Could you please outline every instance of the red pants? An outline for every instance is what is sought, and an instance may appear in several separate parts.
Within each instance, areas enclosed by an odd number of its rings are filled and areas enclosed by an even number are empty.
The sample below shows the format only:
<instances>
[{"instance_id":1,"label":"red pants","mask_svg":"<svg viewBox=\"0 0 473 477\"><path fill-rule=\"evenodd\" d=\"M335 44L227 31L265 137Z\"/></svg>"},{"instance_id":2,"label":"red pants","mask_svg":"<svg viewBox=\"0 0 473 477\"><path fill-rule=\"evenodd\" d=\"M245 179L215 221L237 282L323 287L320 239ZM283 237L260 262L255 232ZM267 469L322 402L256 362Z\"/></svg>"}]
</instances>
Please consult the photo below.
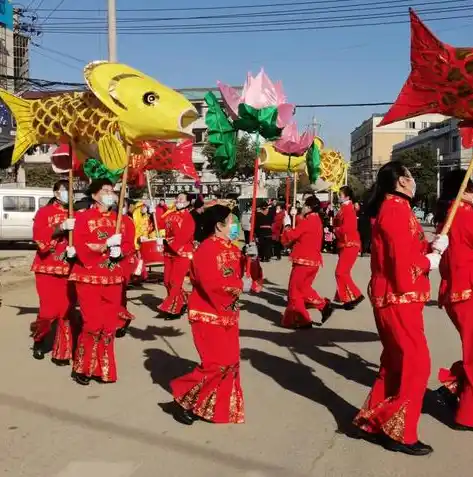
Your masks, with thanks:
<instances>
[{"instance_id":1,"label":"red pants","mask_svg":"<svg viewBox=\"0 0 473 477\"><path fill-rule=\"evenodd\" d=\"M121 301L120 309L118 315L118 328L125 326L128 322L135 319L135 316L127 310L127 288L131 278L127 276L122 284L122 288Z\"/></svg>"},{"instance_id":2,"label":"red pants","mask_svg":"<svg viewBox=\"0 0 473 477\"><path fill-rule=\"evenodd\" d=\"M114 349L114 340L118 322L117 318L120 307L122 291L122 285L95 285L77 282L76 286L79 304L83 319L83 328L78 340L74 361L74 372L81 374L100 378L105 382L116 382L117 376Z\"/></svg>"},{"instance_id":3,"label":"red pants","mask_svg":"<svg viewBox=\"0 0 473 477\"><path fill-rule=\"evenodd\" d=\"M360 249L359 247L346 247L339 250L339 259L335 270L335 274L337 289L335 297L335 301L343 303L348 303L353 301L360 297L361 293L351 277L351 271L357 259Z\"/></svg>"},{"instance_id":4,"label":"red pants","mask_svg":"<svg viewBox=\"0 0 473 477\"><path fill-rule=\"evenodd\" d=\"M250 259L250 275L252 280L251 291L255 293L260 293L263 287L264 281L263 271L259 259Z\"/></svg>"},{"instance_id":5,"label":"red pants","mask_svg":"<svg viewBox=\"0 0 473 477\"><path fill-rule=\"evenodd\" d=\"M183 283L186 276L189 271L190 265L190 259L182 257L172 257L164 256L164 282L167 292L167 297L158 308L157 310L174 315L180 314L187 301L187 296L183 288Z\"/></svg>"},{"instance_id":6,"label":"red pants","mask_svg":"<svg viewBox=\"0 0 473 477\"><path fill-rule=\"evenodd\" d=\"M308 305L321 311L329 301L325 298L321 298L317 292L312 288L312 284L318 272L319 266L307 266L294 264L291 272L288 293L288 305L282 319L282 326L287 327L297 327L312 323L312 320L306 307Z\"/></svg>"},{"instance_id":7,"label":"red pants","mask_svg":"<svg viewBox=\"0 0 473 477\"><path fill-rule=\"evenodd\" d=\"M195 345L202 363L190 373L172 381L171 387L174 398L180 405L203 419L216 423L244 423L244 411L243 396L240 381L240 372L239 368L240 358L239 333L238 326L226 327L205 323L196 322L191 325Z\"/></svg>"},{"instance_id":8,"label":"red pants","mask_svg":"<svg viewBox=\"0 0 473 477\"><path fill-rule=\"evenodd\" d=\"M69 282L67 276L52 275L35 273L37 292L40 304L39 311L36 321L32 326L33 332L33 338L35 342L42 342L51 331L52 323L57 320L57 326L52 353L52 358L59 360L67 360L72 359L72 348L73 342L69 318L69 313L74 303L73 294L73 284Z\"/></svg>"},{"instance_id":9,"label":"red pants","mask_svg":"<svg viewBox=\"0 0 473 477\"><path fill-rule=\"evenodd\" d=\"M460 334L462 345L463 360L458 362L454 363L450 370L442 369L439 373L439 379L451 392L459 397L459 405L456 414L455 420L458 424L473 427L473 322L472 318L473 310L473 299L468 299L470 300L449 304L446 308L447 313Z\"/></svg>"},{"instance_id":10,"label":"red pants","mask_svg":"<svg viewBox=\"0 0 473 477\"><path fill-rule=\"evenodd\" d=\"M396 441L407 444L412 444L418 441L417 428L421 412L422 404L430 373L430 356L424 332L423 311L424 303L410 303L412 304L392 305L374 310L377 327L383 347L381 358L380 371L364 407L355 418L354 424L370 433L377 433L382 432Z\"/></svg>"}]
</instances>

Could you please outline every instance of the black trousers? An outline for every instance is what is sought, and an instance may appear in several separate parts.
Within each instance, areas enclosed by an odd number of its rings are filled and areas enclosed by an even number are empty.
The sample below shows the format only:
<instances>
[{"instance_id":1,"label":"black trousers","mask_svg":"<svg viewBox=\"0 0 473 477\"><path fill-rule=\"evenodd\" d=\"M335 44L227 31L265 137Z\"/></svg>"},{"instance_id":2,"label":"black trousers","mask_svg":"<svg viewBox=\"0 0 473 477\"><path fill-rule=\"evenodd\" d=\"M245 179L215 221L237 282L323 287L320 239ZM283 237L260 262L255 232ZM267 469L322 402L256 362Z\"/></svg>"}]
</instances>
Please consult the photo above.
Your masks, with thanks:
<instances>
[{"instance_id":1,"label":"black trousers","mask_svg":"<svg viewBox=\"0 0 473 477\"><path fill-rule=\"evenodd\" d=\"M283 247L280 241L276 240L273 240L273 256L275 256L278 260L281 259L281 258Z\"/></svg>"},{"instance_id":2,"label":"black trousers","mask_svg":"<svg viewBox=\"0 0 473 477\"><path fill-rule=\"evenodd\" d=\"M250 242L250 231L248 230L244 230L244 235L245 243L247 246Z\"/></svg>"},{"instance_id":3,"label":"black trousers","mask_svg":"<svg viewBox=\"0 0 473 477\"><path fill-rule=\"evenodd\" d=\"M272 241L271 237L262 236L258 236L258 251L259 257L261 261L268 261L271 259L272 253Z\"/></svg>"}]
</instances>

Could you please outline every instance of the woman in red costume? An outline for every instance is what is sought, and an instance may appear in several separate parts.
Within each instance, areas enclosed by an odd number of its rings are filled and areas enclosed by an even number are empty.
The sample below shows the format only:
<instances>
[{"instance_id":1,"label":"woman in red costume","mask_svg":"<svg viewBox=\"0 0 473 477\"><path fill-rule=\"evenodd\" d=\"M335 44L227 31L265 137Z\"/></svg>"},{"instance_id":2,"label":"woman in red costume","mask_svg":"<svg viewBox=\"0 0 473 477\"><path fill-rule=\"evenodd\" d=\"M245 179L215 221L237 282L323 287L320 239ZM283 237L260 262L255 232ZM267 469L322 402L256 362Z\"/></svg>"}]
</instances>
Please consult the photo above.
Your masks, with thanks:
<instances>
[{"instance_id":1,"label":"woman in red costume","mask_svg":"<svg viewBox=\"0 0 473 477\"><path fill-rule=\"evenodd\" d=\"M167 292L167 296L158 309L164 316L166 320L172 320L179 319L185 311L187 298L185 291L183 289L184 280L189 271L190 263L192 258L195 227L194 219L188 209L189 205L186 194L179 194L176 203L176 210L163 217L165 226L166 235L164 253L164 282Z\"/></svg>"},{"instance_id":2,"label":"woman in red costume","mask_svg":"<svg viewBox=\"0 0 473 477\"><path fill-rule=\"evenodd\" d=\"M424 330L423 309L430 296L429 270L438 268L441 255L436 253L428 253L428 245L421 227L411 209L411 200L415 194L415 181L408 169L399 161L392 161L383 166L379 171L373 194L368 207L369 216L375 217L372 233L371 258L371 278L369 286L369 293L380 338L383 347L379 374L364 406L353 422L360 430L360 437L376 442L391 451L414 455L426 455L432 453L432 447L419 441L417 431L424 396L430 372L430 357Z\"/></svg>"},{"instance_id":3,"label":"woman in red costume","mask_svg":"<svg viewBox=\"0 0 473 477\"><path fill-rule=\"evenodd\" d=\"M291 218L287 215L284 220L285 227L281 239L283 246L292 248L291 259L293 264L288 289L288 305L282 319L282 326L292 328L303 329L312 327L313 323L306 306L308 305L321 311L323 324L329 319L333 312L333 308L330 301L326 298L321 298L317 292L312 288L312 284L322 264L322 257L321 253L323 229L321 220L319 216L320 202L315 196L309 196L306 200L302 211L303 217L298 225L292 230L291 225Z\"/></svg>"},{"instance_id":4,"label":"woman in red costume","mask_svg":"<svg viewBox=\"0 0 473 477\"><path fill-rule=\"evenodd\" d=\"M120 233L116 234L117 213L111 210L117 199L111 182L106 179L92 181L89 187L89 193L94 201L94 206L78 215L74 231L74 242L77 253L77 260L73 267L70 279L76 283L77 296L83 320L83 325L75 353L73 371L73 378L78 384L88 385L92 377L105 382L116 382L117 376L114 349L114 341L122 295L122 284L126 275L122 260L133 250L134 244L127 234L124 221L121 222Z\"/></svg>"},{"instance_id":5,"label":"woman in red costume","mask_svg":"<svg viewBox=\"0 0 473 477\"><path fill-rule=\"evenodd\" d=\"M123 261L121 262L124 272L124 279L122 283L122 294L121 305L118 317L119 322L117 331L116 332L116 337L121 338L125 336L131 321L135 319L134 315L127 310L127 289L134 271L135 271L138 265L138 254L136 250L132 249L123 257ZM124 226L124 236L126 242L135 242L135 235L136 233L134 221L128 214L129 207L127 202L123 209L122 218Z\"/></svg>"},{"instance_id":6,"label":"woman in red costume","mask_svg":"<svg viewBox=\"0 0 473 477\"><path fill-rule=\"evenodd\" d=\"M204 211L204 236L208 237L201 244L195 253L191 268L191 276L193 290L189 298L189 316L195 345L201 359L201 364L190 373L172 381L171 386L175 402L173 412L175 420L190 426L198 418L215 423L244 423L243 393L240 384L240 372L239 317L238 300L243 288L240 250L231 241L232 216L230 208L218 204Z\"/></svg>"},{"instance_id":7,"label":"woman in red costume","mask_svg":"<svg viewBox=\"0 0 473 477\"><path fill-rule=\"evenodd\" d=\"M68 217L68 181L60 180L53 187L54 198L45 206L39 209L35 217L33 225L33 239L38 247L32 267L36 280L36 287L40 303L39 311L36 322L32 324L34 342L33 347L33 357L39 360L44 359L45 351L45 340L51 330L52 323L57 320L57 326L52 353L52 361L59 366L68 365L72 355L72 348L73 342L68 315L71 307L72 284L68 281L72 259L75 255L74 247L68 247L68 232L73 230L75 221Z\"/></svg>"},{"instance_id":8,"label":"woman in red costume","mask_svg":"<svg viewBox=\"0 0 473 477\"><path fill-rule=\"evenodd\" d=\"M342 186L339 192L340 209L334 220L334 230L337 241L339 259L335 270L335 274L337 289L334 301L342 303L345 310L352 310L364 300L364 297L354 282L351 276L351 271L359 254L361 246L360 237L358 231L357 216L353 201L353 190L347 186Z\"/></svg>"},{"instance_id":9,"label":"woman in red costume","mask_svg":"<svg viewBox=\"0 0 473 477\"><path fill-rule=\"evenodd\" d=\"M450 369L441 369L439 373L439 379L443 385L439 390L440 395L455 411L455 429L463 431L473 431L473 279L472 275L473 249L473 182L469 180L467 187L449 232L449 243L448 248L442 257L440 265L441 282L439 294L439 305L444 307L452 322L459 332L462 344L462 350L463 360L455 362ZM456 170L449 173L445 178L436 216L436 221L441 228L446 219L448 211L457 194L466 172L462 170Z\"/></svg>"}]
</instances>

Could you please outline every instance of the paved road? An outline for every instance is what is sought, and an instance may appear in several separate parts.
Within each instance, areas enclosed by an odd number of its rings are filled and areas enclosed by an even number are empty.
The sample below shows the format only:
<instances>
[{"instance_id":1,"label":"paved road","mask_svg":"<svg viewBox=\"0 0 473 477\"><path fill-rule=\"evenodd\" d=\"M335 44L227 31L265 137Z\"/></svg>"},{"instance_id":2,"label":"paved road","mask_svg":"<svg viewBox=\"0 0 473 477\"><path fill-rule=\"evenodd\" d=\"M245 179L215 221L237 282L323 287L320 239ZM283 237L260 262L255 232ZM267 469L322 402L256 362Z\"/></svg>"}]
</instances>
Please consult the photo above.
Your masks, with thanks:
<instances>
[{"instance_id":1,"label":"paved road","mask_svg":"<svg viewBox=\"0 0 473 477\"><path fill-rule=\"evenodd\" d=\"M119 382L112 385L77 386L69 378L69 369L56 368L49 361L37 362L30 357L28 327L37 310L37 301L32 282L6 292L0 316L0 371L3 378L0 393L0 439L3 444L0 459L0 470L6 475L32 477L147 477L151 476L180 477L191 475L197 477L298 477L305 476L354 477L438 477L447 475L466 476L471 474L473 436L450 431L441 421L445 418L429 396L421 427L421 437L434 446L436 452L429 458L415 458L393 454L345 435L355 410L363 403L376 372L380 349L369 304L364 303L354 312L337 312L326 328L295 332L277 328L288 279L289 264L285 260L268 264L265 270L268 282L262 295L244 298L241 324L242 370L246 407L247 423L239 426L217 426L198 422L190 428L179 425L161 411L156 403L169 401L168 381L184 372L197 359L187 322L182 320L172 327L155 317L155 309L163 295L162 285L149 285L129 292L133 300L131 308L138 316L130 335L117 343ZM432 302L426 312L426 325L433 361L431 387L436 388L436 369L459 357L458 339L453 328L441 311ZM328 296L333 294L334 256L326 256L324 268L317 280L317 288ZM356 276L361 286L366 287L368 276L368 259L360 259L356 266ZM432 279L436 289L438 280L436 274Z\"/></svg>"}]
</instances>

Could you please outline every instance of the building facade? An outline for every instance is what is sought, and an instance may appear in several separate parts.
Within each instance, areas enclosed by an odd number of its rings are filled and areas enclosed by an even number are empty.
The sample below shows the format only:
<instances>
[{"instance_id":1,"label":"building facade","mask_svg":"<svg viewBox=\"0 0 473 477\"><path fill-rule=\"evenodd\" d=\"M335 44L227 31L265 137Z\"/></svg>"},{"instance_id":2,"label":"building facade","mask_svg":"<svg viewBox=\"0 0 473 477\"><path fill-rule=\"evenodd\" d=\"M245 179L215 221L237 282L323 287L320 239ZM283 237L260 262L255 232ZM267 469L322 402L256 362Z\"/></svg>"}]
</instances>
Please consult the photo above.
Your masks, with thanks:
<instances>
[{"instance_id":1,"label":"building facade","mask_svg":"<svg viewBox=\"0 0 473 477\"><path fill-rule=\"evenodd\" d=\"M383 114L373 114L370 118L366 120L351 133L351 150L350 173L357 177L368 187L374 182L377 172L382 165L390 161L394 145L416 137L420 131L443 121L447 118L439 114L426 114L408 120L396 122L382 127L378 127L384 116Z\"/></svg>"},{"instance_id":2,"label":"building facade","mask_svg":"<svg viewBox=\"0 0 473 477\"><path fill-rule=\"evenodd\" d=\"M405 152L427 147L437 156L438 162L438 178L440 184L444 174L448 171L459 168L467 168L472 158L472 149L466 149L462 147L460 131L458 125L460 121L458 119L450 118L431 126L420 131L416 137L405 140L393 146L392 155L393 160L400 159Z\"/></svg>"}]
</instances>

